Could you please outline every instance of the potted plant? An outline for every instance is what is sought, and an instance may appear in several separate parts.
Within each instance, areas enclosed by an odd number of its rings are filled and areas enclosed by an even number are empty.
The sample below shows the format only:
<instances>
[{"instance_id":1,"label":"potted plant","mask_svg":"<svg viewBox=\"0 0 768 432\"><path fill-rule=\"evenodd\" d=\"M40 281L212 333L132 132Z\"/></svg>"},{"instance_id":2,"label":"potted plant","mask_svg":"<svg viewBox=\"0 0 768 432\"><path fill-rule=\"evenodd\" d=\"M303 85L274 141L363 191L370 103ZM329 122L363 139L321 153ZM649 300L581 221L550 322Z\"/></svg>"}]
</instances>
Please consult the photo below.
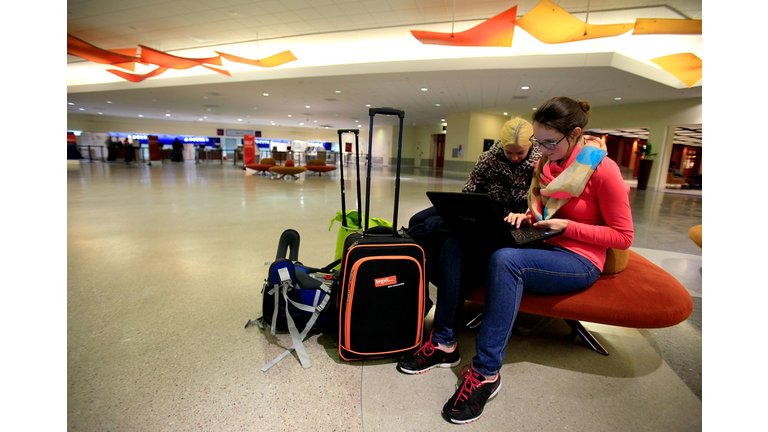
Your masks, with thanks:
<instances>
[{"instance_id":1,"label":"potted plant","mask_svg":"<svg viewBox=\"0 0 768 432\"><path fill-rule=\"evenodd\" d=\"M637 190L646 190L653 163L652 157L658 154L652 152L652 145L649 139L646 144L639 145L637 153L640 157Z\"/></svg>"}]
</instances>

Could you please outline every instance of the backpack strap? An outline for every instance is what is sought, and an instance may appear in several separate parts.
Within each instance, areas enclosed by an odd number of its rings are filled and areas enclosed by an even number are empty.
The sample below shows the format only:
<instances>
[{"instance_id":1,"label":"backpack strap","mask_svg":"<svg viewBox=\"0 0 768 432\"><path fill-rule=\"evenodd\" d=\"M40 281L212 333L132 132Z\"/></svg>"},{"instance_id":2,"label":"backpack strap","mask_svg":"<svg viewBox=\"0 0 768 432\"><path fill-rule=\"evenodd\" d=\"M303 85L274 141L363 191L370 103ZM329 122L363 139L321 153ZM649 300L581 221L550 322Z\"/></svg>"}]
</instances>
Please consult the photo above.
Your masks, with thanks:
<instances>
[{"instance_id":1,"label":"backpack strap","mask_svg":"<svg viewBox=\"0 0 768 432\"><path fill-rule=\"evenodd\" d=\"M295 302L288 297L287 293L294 287L290 278L284 280L281 272L281 281L280 285L276 285L271 289L276 290L275 295L275 312L273 312L273 317L272 334L275 334L278 296L282 295L286 305L286 319L293 345L272 361L263 366L261 371L267 371L285 357L295 350L304 369L311 367L311 362L304 346L303 341L316 322L319 316L327 306L330 300L331 288L326 285L321 283L311 288L317 288L312 306L302 304ZM288 304L306 312L312 313L312 315L300 333L288 310ZM294 272L297 277L302 272ZM319 300L322 293L326 294ZM279 269L284 271L288 273L287 269Z\"/></svg>"}]
</instances>

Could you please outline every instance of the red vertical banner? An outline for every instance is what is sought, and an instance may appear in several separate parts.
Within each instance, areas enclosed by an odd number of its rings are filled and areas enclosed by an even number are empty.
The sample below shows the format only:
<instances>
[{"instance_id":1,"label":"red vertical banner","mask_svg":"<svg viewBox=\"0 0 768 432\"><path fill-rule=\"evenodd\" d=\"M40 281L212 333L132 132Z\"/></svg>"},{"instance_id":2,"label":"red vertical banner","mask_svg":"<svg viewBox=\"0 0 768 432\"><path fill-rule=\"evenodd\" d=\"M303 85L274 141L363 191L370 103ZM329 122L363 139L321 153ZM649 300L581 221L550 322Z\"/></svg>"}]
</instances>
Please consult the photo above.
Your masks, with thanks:
<instances>
[{"instance_id":1,"label":"red vertical banner","mask_svg":"<svg viewBox=\"0 0 768 432\"><path fill-rule=\"evenodd\" d=\"M243 155L244 164L252 164L256 163L255 158L255 135L244 135L244 140Z\"/></svg>"},{"instance_id":2,"label":"red vertical banner","mask_svg":"<svg viewBox=\"0 0 768 432\"><path fill-rule=\"evenodd\" d=\"M149 161L162 161L162 156L158 138L157 136L150 135L149 134L147 138L149 150Z\"/></svg>"}]
</instances>

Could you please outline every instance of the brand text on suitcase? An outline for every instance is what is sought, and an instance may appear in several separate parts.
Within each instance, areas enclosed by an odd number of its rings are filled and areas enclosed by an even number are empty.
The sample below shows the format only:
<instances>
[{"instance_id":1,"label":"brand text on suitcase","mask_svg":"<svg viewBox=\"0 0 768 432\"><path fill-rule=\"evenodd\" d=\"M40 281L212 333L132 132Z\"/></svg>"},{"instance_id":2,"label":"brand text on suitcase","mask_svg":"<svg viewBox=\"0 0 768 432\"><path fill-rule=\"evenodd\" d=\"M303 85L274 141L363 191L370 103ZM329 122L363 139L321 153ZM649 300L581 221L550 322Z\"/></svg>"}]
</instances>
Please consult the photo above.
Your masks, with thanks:
<instances>
[{"instance_id":1,"label":"brand text on suitcase","mask_svg":"<svg viewBox=\"0 0 768 432\"><path fill-rule=\"evenodd\" d=\"M378 287L387 286L391 287L393 286L402 285L403 284L397 284L397 280L396 276L391 276L383 278L375 279L375 286Z\"/></svg>"}]
</instances>

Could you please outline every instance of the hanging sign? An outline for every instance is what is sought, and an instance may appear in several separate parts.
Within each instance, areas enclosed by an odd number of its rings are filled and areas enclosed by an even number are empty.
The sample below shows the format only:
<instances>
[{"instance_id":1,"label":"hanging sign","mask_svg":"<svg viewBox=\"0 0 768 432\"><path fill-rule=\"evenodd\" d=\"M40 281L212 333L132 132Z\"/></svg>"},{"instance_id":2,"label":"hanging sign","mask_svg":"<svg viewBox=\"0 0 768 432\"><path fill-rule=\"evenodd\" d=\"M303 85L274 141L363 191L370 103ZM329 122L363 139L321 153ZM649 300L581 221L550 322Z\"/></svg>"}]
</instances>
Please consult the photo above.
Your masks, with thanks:
<instances>
[{"instance_id":1,"label":"hanging sign","mask_svg":"<svg viewBox=\"0 0 768 432\"><path fill-rule=\"evenodd\" d=\"M244 164L255 164L255 139L254 135L244 135L243 140L244 140L243 153L243 158Z\"/></svg>"}]
</instances>

